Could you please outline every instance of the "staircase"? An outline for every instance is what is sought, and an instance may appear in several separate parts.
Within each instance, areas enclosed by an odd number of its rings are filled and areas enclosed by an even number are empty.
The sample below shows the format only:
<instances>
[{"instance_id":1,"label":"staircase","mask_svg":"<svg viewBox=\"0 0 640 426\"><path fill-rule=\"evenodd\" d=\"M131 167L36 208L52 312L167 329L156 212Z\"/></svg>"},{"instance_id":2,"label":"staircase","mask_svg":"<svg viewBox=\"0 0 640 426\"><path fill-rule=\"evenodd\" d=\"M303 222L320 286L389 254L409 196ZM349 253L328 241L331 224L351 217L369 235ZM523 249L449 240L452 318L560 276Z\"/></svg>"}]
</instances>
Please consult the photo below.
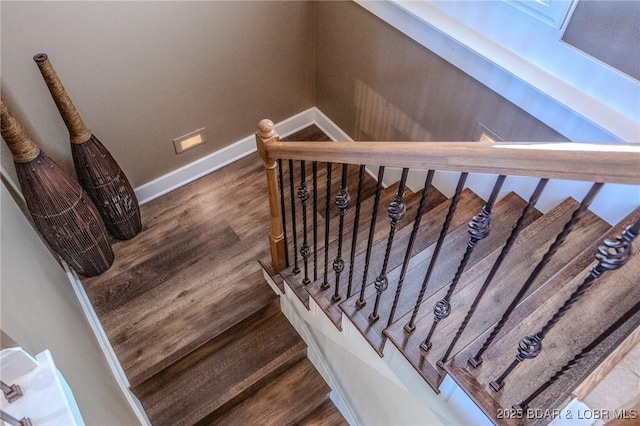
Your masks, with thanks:
<instances>
[{"instance_id":1,"label":"staircase","mask_svg":"<svg viewBox=\"0 0 640 426\"><path fill-rule=\"evenodd\" d=\"M258 149L266 167L271 207L271 259L261 262L274 281L291 289L308 310L312 299L339 331L346 317L382 358L385 345L394 345L436 393L446 375L450 375L494 424L547 424L552 418L535 414L560 412L578 386L594 379L589 376L640 326L639 245L630 243L640 230L640 205L613 227L588 209L603 185L597 182L590 186L579 201L567 196L544 214L535 207L550 178L639 184L637 152L629 154L628 163L617 163L622 158L600 153L575 154L572 165L561 167L563 154L510 152L506 154L496 150L489 156L468 162L456 147L410 143L369 143L325 144L279 140L270 122L262 121L257 135ZM410 166L460 172L456 190L449 199L433 186L433 176L423 172L424 189L413 191L405 185ZM514 174L538 178L537 185L525 199L514 192L501 192L504 176ZM465 186L468 172L491 173L496 183L485 200ZM383 166L375 177L367 172L364 164L404 167L401 179L385 187ZM593 170L608 170L607 161L617 164L618 176L603 176ZM459 144L468 153L491 148ZM598 158L604 162L595 169L592 164Z\"/></svg>"},{"instance_id":2,"label":"staircase","mask_svg":"<svg viewBox=\"0 0 640 426\"><path fill-rule=\"evenodd\" d=\"M126 241L111 241L117 259L107 272L97 277L81 279L83 286L124 371L131 391L140 402L151 425L219 424L224 425L342 425L347 424L329 397L330 389L307 357L307 346L282 313L279 298L265 282L258 260L266 255L266 229L255 225L268 221L267 198L262 190L263 176L261 160L255 155L251 155L164 196L141 206L144 229L136 238Z\"/></svg>"}]
</instances>

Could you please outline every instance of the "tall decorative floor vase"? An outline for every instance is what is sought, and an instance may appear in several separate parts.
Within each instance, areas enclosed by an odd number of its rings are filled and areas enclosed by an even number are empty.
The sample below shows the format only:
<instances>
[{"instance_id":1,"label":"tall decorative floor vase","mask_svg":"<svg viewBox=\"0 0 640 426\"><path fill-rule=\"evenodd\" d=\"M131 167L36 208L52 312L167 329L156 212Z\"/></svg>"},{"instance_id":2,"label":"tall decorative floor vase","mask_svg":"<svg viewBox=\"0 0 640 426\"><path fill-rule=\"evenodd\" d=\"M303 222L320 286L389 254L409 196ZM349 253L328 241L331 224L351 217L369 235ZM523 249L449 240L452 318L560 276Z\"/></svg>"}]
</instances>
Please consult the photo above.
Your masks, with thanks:
<instances>
[{"instance_id":1,"label":"tall decorative floor vase","mask_svg":"<svg viewBox=\"0 0 640 426\"><path fill-rule=\"evenodd\" d=\"M117 163L109 152L85 125L45 53L41 53L34 56L35 61L39 68L62 117L69 131L73 158L79 182L96 204L108 230L116 239L127 240L132 238L142 230L142 226L139 205L131 184Z\"/></svg>"},{"instance_id":2,"label":"tall decorative floor vase","mask_svg":"<svg viewBox=\"0 0 640 426\"><path fill-rule=\"evenodd\" d=\"M4 102L0 98L1 133L13 156L19 182L28 208L38 231L55 252L59 255L79 274L89 277L98 275L106 271L112 265L114 258L104 224L96 207L81 186L39 149L10 111Z\"/></svg>"}]
</instances>

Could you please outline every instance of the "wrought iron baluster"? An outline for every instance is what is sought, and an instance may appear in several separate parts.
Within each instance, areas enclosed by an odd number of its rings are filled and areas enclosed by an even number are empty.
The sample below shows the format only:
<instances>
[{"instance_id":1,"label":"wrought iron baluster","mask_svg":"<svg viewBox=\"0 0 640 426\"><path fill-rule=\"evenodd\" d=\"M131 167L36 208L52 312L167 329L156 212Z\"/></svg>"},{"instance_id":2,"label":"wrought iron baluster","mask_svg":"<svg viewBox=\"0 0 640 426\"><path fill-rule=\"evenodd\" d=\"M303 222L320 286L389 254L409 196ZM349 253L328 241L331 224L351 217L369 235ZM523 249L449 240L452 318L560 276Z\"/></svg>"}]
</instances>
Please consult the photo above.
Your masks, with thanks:
<instances>
[{"instance_id":1,"label":"wrought iron baluster","mask_svg":"<svg viewBox=\"0 0 640 426\"><path fill-rule=\"evenodd\" d=\"M16 418L11 415L3 410L0 410L0 420L1 420L6 423L13 426L32 426L32 423L30 419L25 417L26 418L18 419Z\"/></svg>"},{"instance_id":2,"label":"wrought iron baluster","mask_svg":"<svg viewBox=\"0 0 640 426\"><path fill-rule=\"evenodd\" d=\"M346 210L350 201L350 197L347 186L347 181L348 165L346 164L342 164L341 187L336 197L336 206L338 207L339 215L338 244L336 258L333 263L333 269L335 273L335 285L334 294L331 299L335 303L341 300L341 297L339 293L340 280L340 276L344 268L344 262L342 258L343 232L344 222L344 218Z\"/></svg>"},{"instance_id":3,"label":"wrought iron baluster","mask_svg":"<svg viewBox=\"0 0 640 426\"><path fill-rule=\"evenodd\" d=\"M426 177L419 205L414 222L413 228L410 237L404 259L403 264L395 294L387 325L388 328L392 323L394 319L397 307L408 268L414 243L419 229L422 216L423 216L426 205L427 196L433 179L434 174L434 170L429 170Z\"/></svg>"},{"instance_id":4,"label":"wrought iron baluster","mask_svg":"<svg viewBox=\"0 0 640 426\"><path fill-rule=\"evenodd\" d=\"M385 166L379 166L376 191L374 199L374 203L369 232L368 239L363 276L359 297L355 304L360 309L366 305L366 301L364 298L364 294L367 282L368 272L376 224L378 208L382 189Z\"/></svg>"},{"instance_id":5,"label":"wrought iron baluster","mask_svg":"<svg viewBox=\"0 0 640 426\"><path fill-rule=\"evenodd\" d=\"M330 220L330 203L331 193L332 167L332 163L328 162L327 165L326 197L325 202L325 227L324 244L325 242L324 251L324 273L323 282L321 286L321 290L327 290L330 286L328 279L329 249Z\"/></svg>"},{"instance_id":6,"label":"wrought iron baluster","mask_svg":"<svg viewBox=\"0 0 640 426\"><path fill-rule=\"evenodd\" d=\"M354 262L356 253L358 232L360 216L361 205L363 194L363 184L365 168L365 165L360 165L358 179L358 188L353 230L352 237L352 241L350 257L350 262L347 292L347 298L351 297L354 268Z\"/></svg>"},{"instance_id":7,"label":"wrought iron baluster","mask_svg":"<svg viewBox=\"0 0 640 426\"><path fill-rule=\"evenodd\" d=\"M452 221L465 183L469 173L461 173L454 195L452 198L446 217L433 253L427 270L411 317L409 321L404 327L405 332L412 333L415 329L415 321L417 316L429 282L449 228Z\"/></svg>"},{"instance_id":8,"label":"wrought iron baluster","mask_svg":"<svg viewBox=\"0 0 640 426\"><path fill-rule=\"evenodd\" d=\"M544 383L529 395L528 397L512 406L516 412L520 412L526 409L530 403L552 385L574 366L578 363L605 340L620 327L640 311L640 300L637 303L588 345L584 348Z\"/></svg>"},{"instance_id":9,"label":"wrought iron baluster","mask_svg":"<svg viewBox=\"0 0 640 426\"><path fill-rule=\"evenodd\" d=\"M547 183L549 179L541 179L537 185L529 200L511 233L486 278L455 335L442 358L436 364L441 368L443 368L454 347L466 328L483 296L513 245L524 225L526 219L532 211Z\"/></svg>"},{"instance_id":10,"label":"wrought iron baluster","mask_svg":"<svg viewBox=\"0 0 640 426\"><path fill-rule=\"evenodd\" d=\"M621 268L630 258L632 251L632 242L640 231L640 219L633 226L629 226L614 240L605 240L603 245L599 246L596 256L598 263L590 270L589 274L551 318L537 333L523 338L518 347L518 353L510 366L496 379L489 384L496 393L504 386L504 381L520 362L537 357L542 349L542 342L547 334L560 319L582 296L604 272Z\"/></svg>"},{"instance_id":11,"label":"wrought iron baluster","mask_svg":"<svg viewBox=\"0 0 640 426\"><path fill-rule=\"evenodd\" d=\"M6 384L4 381L0 381L0 386L7 402L11 403L23 396L23 393L20 386L16 384L10 385Z\"/></svg>"},{"instance_id":12,"label":"wrought iron baluster","mask_svg":"<svg viewBox=\"0 0 640 426\"><path fill-rule=\"evenodd\" d=\"M477 243L488 236L490 232L490 228L491 212L504 182L507 176L501 175L498 177L487 202L483 207L480 213L472 218L468 225L470 235L464 255L444 297L435 304L434 309L434 320L426 338L420 346L424 351L428 351L432 345L431 339L438 323L443 319L449 316L451 311L450 300L471 256L472 253Z\"/></svg>"},{"instance_id":13,"label":"wrought iron baluster","mask_svg":"<svg viewBox=\"0 0 640 426\"><path fill-rule=\"evenodd\" d=\"M313 272L314 282L317 281L317 268L318 264L317 259L317 202L317 161L313 161L312 164L313 193L313 260L314 258Z\"/></svg>"},{"instance_id":14,"label":"wrought iron baluster","mask_svg":"<svg viewBox=\"0 0 640 426\"><path fill-rule=\"evenodd\" d=\"M302 257L304 266L304 272L303 285L309 285L310 281L308 273L308 262L310 253L310 249L308 244L307 213L307 202L309 198L309 190L306 183L306 166L305 161L300 161L301 180L297 195L301 202L302 206L303 234L303 243L300 250L300 253Z\"/></svg>"},{"instance_id":15,"label":"wrought iron baluster","mask_svg":"<svg viewBox=\"0 0 640 426\"><path fill-rule=\"evenodd\" d=\"M469 358L468 362L474 369L482 363L482 354L487 350L507 321L513 311L528 291L542 270L548 263L566 239L602 187L603 183L595 183L591 188L562 230L558 235L547 251L518 292L498 322L494 327L490 334L476 354Z\"/></svg>"},{"instance_id":16,"label":"wrought iron baluster","mask_svg":"<svg viewBox=\"0 0 640 426\"><path fill-rule=\"evenodd\" d=\"M284 244L285 264L288 268L289 264L290 266L289 257L288 239L287 232L286 224L285 201L284 186L283 167L283 163L282 159L278 159L278 175L280 195L280 200L282 216L282 224L284 236Z\"/></svg>"},{"instance_id":17,"label":"wrought iron baluster","mask_svg":"<svg viewBox=\"0 0 640 426\"><path fill-rule=\"evenodd\" d=\"M294 169L293 160L288 160L289 172L290 189L291 203L292 227L293 250L294 262L294 268L292 272L296 274L300 273L298 262L297 237L296 214L295 204L294 177Z\"/></svg>"},{"instance_id":18,"label":"wrought iron baluster","mask_svg":"<svg viewBox=\"0 0 640 426\"><path fill-rule=\"evenodd\" d=\"M391 252L397 224L404 216L406 212L406 207L404 201L404 192L409 169L403 168L399 185L395 199L390 204L388 210L390 221L390 226L384 258L381 271L375 281L376 297L373 310L369 317L369 321L372 323L376 322L379 318L378 310L382 293L387 289L389 284L387 274L388 263Z\"/></svg>"}]
</instances>

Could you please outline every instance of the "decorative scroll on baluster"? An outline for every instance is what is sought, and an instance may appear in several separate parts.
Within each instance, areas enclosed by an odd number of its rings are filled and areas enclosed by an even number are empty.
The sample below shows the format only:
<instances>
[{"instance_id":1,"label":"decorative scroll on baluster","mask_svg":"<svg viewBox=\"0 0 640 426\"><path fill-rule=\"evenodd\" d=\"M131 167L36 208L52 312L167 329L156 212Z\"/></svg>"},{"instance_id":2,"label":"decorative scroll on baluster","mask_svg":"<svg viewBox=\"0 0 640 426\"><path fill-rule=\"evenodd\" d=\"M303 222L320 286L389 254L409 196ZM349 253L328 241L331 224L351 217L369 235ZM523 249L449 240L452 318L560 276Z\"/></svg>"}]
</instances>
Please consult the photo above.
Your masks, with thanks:
<instances>
[{"instance_id":1,"label":"decorative scroll on baluster","mask_svg":"<svg viewBox=\"0 0 640 426\"><path fill-rule=\"evenodd\" d=\"M457 342L462 335L478 306L483 296L510 250L515 242L520 232L523 228L526 220L529 215L533 210L549 179L541 179L537 185L529 200L511 233L477 294L460 326L442 358L436 364L441 368L443 368Z\"/></svg>"},{"instance_id":2,"label":"decorative scroll on baluster","mask_svg":"<svg viewBox=\"0 0 640 426\"><path fill-rule=\"evenodd\" d=\"M358 232L362 199L363 195L363 183L364 179L365 165L360 165L358 179L358 188L356 205L352 237L348 283L347 290L347 298L351 297L353 279L354 269L354 262L356 253Z\"/></svg>"},{"instance_id":3,"label":"decorative scroll on baluster","mask_svg":"<svg viewBox=\"0 0 640 426\"><path fill-rule=\"evenodd\" d=\"M283 163L282 159L278 159L278 176L280 196L280 201L282 220L282 226L284 237L284 245L285 265L288 267L290 263L289 258L288 239L286 225L285 200L284 188L283 167Z\"/></svg>"},{"instance_id":4,"label":"decorative scroll on baluster","mask_svg":"<svg viewBox=\"0 0 640 426\"><path fill-rule=\"evenodd\" d=\"M361 287L359 297L355 305L360 309L366 305L366 300L364 299L364 295L367 282L370 259L373 243L378 209L383 182L385 167L383 166L379 166L376 191L375 195L370 227L369 231L367 248L366 252L364 269Z\"/></svg>"},{"instance_id":5,"label":"decorative scroll on baluster","mask_svg":"<svg viewBox=\"0 0 640 426\"><path fill-rule=\"evenodd\" d=\"M497 179L489 198L479 214L475 216L468 224L470 237L469 238L466 249L458 268L444 298L435 303L434 310L434 320L426 338L420 346L421 350L428 351L432 345L431 339L438 323L443 319L449 316L451 311L450 300L461 277L467 265L473 251L477 243L488 236L490 232L490 219L493 206L498 196L506 176L500 175Z\"/></svg>"},{"instance_id":6,"label":"decorative scroll on baluster","mask_svg":"<svg viewBox=\"0 0 640 426\"><path fill-rule=\"evenodd\" d=\"M327 163L327 177L326 186L325 209L325 221L324 252L324 273L323 282L321 286L321 290L327 290L330 286L328 279L329 251L330 218L330 207L332 171L332 163Z\"/></svg>"},{"instance_id":7,"label":"decorative scroll on baluster","mask_svg":"<svg viewBox=\"0 0 640 426\"><path fill-rule=\"evenodd\" d=\"M317 161L313 161L312 164L313 195L313 257L314 261L313 270L313 277L314 282L318 279L317 274L317 268L318 264L317 259L317 242L318 238L317 231Z\"/></svg>"},{"instance_id":8,"label":"decorative scroll on baluster","mask_svg":"<svg viewBox=\"0 0 640 426\"><path fill-rule=\"evenodd\" d=\"M374 285L377 292L373 310L369 317L369 321L372 323L376 322L379 318L378 310L382 294L388 287L389 284L387 274L388 263L393 244L396 228L398 223L404 216L406 212L406 207L404 201L404 192L409 169L404 167L401 177L397 193L395 198L390 204L388 211L390 222L390 228L387 240L384 259L380 273L376 279Z\"/></svg>"},{"instance_id":9,"label":"decorative scroll on baluster","mask_svg":"<svg viewBox=\"0 0 640 426\"><path fill-rule=\"evenodd\" d=\"M341 300L341 297L339 293L340 279L341 274L344 269L344 262L342 258L343 235L344 219L346 210L350 201L350 197L347 186L347 173L348 171L347 164L342 164L341 186L336 198L336 203L339 213L338 245L337 250L337 254L332 266L335 273L335 285L334 294L331 299L335 303Z\"/></svg>"},{"instance_id":10,"label":"decorative scroll on baluster","mask_svg":"<svg viewBox=\"0 0 640 426\"><path fill-rule=\"evenodd\" d=\"M297 235L296 216L295 202L294 193L294 167L293 160L288 160L289 172L289 177L291 200L292 229L293 250L294 262L294 268L292 272L296 274L300 273L300 269L298 263Z\"/></svg>"},{"instance_id":11,"label":"decorative scroll on baluster","mask_svg":"<svg viewBox=\"0 0 640 426\"><path fill-rule=\"evenodd\" d=\"M412 333L415 329L415 321L429 282L449 228L452 221L465 183L469 173L461 173L454 195L452 198L446 217L433 253L419 293L410 320L404 327L405 332Z\"/></svg>"},{"instance_id":12,"label":"decorative scroll on baluster","mask_svg":"<svg viewBox=\"0 0 640 426\"><path fill-rule=\"evenodd\" d=\"M434 175L434 170L429 170L426 176L425 183L422 192L412 231L410 237L405 255L394 298L387 325L388 328L393 322L395 314L408 268L413 247L420 225L421 219L425 211L427 197Z\"/></svg>"},{"instance_id":13,"label":"decorative scroll on baluster","mask_svg":"<svg viewBox=\"0 0 640 426\"><path fill-rule=\"evenodd\" d=\"M600 183L595 183L579 205L547 251L530 275L505 311L501 318L494 327L490 334L476 354L468 359L469 365L475 368L482 363L482 354L487 350L507 321L513 311L528 291L540 273L567 238L570 233L600 190L604 184Z\"/></svg>"},{"instance_id":14,"label":"decorative scroll on baluster","mask_svg":"<svg viewBox=\"0 0 640 426\"><path fill-rule=\"evenodd\" d=\"M306 183L306 168L305 161L300 161L301 179L297 194L301 202L302 206L303 234L303 243L300 250L300 253L302 257L304 266L304 272L303 285L309 285L310 281L308 273L308 262L310 254L310 249L308 244L307 213L307 202L309 198L309 190Z\"/></svg>"},{"instance_id":15,"label":"decorative scroll on baluster","mask_svg":"<svg viewBox=\"0 0 640 426\"><path fill-rule=\"evenodd\" d=\"M574 366L580 362L585 357L594 349L598 346L620 327L640 311L640 300L638 302L588 345L584 348L544 383L523 400L513 405L512 408L517 412L521 412L527 409L530 403L552 385Z\"/></svg>"},{"instance_id":16,"label":"decorative scroll on baluster","mask_svg":"<svg viewBox=\"0 0 640 426\"><path fill-rule=\"evenodd\" d=\"M632 253L632 243L640 231L640 219L634 224L626 228L621 235L612 240L606 239L598 249L596 256L598 263L590 270L589 274L546 324L537 333L526 337L519 343L518 352L515 359L499 377L490 383L491 388L497 392L504 386L504 381L522 360L535 358L541 352L543 339L565 313L569 310L596 281L604 272L619 269L627 263Z\"/></svg>"}]
</instances>

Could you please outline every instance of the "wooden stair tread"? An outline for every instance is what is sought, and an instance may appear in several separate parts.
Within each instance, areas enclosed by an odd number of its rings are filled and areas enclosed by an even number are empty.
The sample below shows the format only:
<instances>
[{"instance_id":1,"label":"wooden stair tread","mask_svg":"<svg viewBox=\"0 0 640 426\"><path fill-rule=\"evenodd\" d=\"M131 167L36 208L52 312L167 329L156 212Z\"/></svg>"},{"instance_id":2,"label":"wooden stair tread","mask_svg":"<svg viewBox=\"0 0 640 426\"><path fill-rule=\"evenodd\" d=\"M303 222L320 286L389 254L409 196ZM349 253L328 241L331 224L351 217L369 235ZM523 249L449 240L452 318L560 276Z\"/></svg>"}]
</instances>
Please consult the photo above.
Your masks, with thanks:
<instances>
[{"instance_id":1,"label":"wooden stair tread","mask_svg":"<svg viewBox=\"0 0 640 426\"><path fill-rule=\"evenodd\" d=\"M322 278L308 285L307 290L311 296L337 327L341 327L342 310L338 304L347 299L349 268L350 270L349 251L342 256L345 261L345 267L341 277L339 293L341 298L337 303L331 299L335 291L335 272L331 269L328 273L329 290L322 290ZM419 236L414 244L415 249L419 250L425 246L432 243L434 233L432 227L428 226L432 223L430 218L442 215L446 210L442 203L443 195L432 186L428 193L426 206L420 228ZM367 274L367 284L371 283L379 272L375 266L382 264L386 247L386 243L389 230L389 217L379 213L377 218L374 242L371 253L370 267ZM414 193L405 198L407 212L404 218L397 224L393 247L406 247L413 226L413 222L419 205L420 194ZM352 294L359 292L363 279L369 226L359 227L358 246L359 251L354 260ZM394 268L403 261L404 255L400 250L393 250L388 263L390 268ZM481 200L468 190L461 201L461 205L468 206ZM390 185L391 201L396 194ZM461 220L457 215L455 220Z\"/></svg>"},{"instance_id":2,"label":"wooden stair tread","mask_svg":"<svg viewBox=\"0 0 640 426\"><path fill-rule=\"evenodd\" d=\"M194 270L188 271L189 281L181 273L168 277L158 276L148 269L142 273L136 270L129 272L133 277L116 277L117 284L148 281L158 283L158 287L149 290L144 300L139 297L124 305L103 314L102 323L107 324L110 340L132 387L136 386L156 373L249 316L256 310L268 304L277 297L265 283L260 269L248 276L244 277L242 271L230 270L225 274L221 271L214 277L209 276L203 271L201 277L195 277ZM159 305L160 301L173 301L164 306ZM111 292L121 287L114 285ZM106 286L116 282L106 281Z\"/></svg>"},{"instance_id":3,"label":"wooden stair tread","mask_svg":"<svg viewBox=\"0 0 640 426\"><path fill-rule=\"evenodd\" d=\"M313 124L312 124L288 136L281 139L283 141L332 141L320 128Z\"/></svg>"},{"instance_id":4,"label":"wooden stair tread","mask_svg":"<svg viewBox=\"0 0 640 426\"><path fill-rule=\"evenodd\" d=\"M374 286L368 286L365 293L366 304L361 310L356 306L357 295L341 304L342 309L361 332L377 352L381 355L385 339L382 332L386 327L402 266L401 265L388 273L389 287L382 296L379 311L380 320L372 324L368 319L373 310L376 293ZM502 246L526 203L522 198L512 192L501 199L493 208L491 233L479 243L470 258L465 270L466 271L482 260L486 254L494 251ZM442 247L438 260L423 298L427 299L434 293L450 283L455 274L467 246L469 235L467 226L459 226L449 232ZM399 318L413 311L414 307L435 247L435 243L414 256L409 265L396 312L395 318ZM542 215L536 210L525 223L525 227Z\"/></svg>"},{"instance_id":5,"label":"wooden stair tread","mask_svg":"<svg viewBox=\"0 0 640 426\"><path fill-rule=\"evenodd\" d=\"M330 390L311 362L305 358L271 380L265 383L254 393L220 416L211 416L206 422L207 424L224 425L271 425L275 426L296 424L297 421L307 416L326 399Z\"/></svg>"},{"instance_id":6,"label":"wooden stair tread","mask_svg":"<svg viewBox=\"0 0 640 426\"><path fill-rule=\"evenodd\" d=\"M282 275L302 303L309 309L309 294L302 283L304 276L304 264L302 259L298 259L298 265L301 271L298 275L293 273L293 261L290 262L291 266L284 271ZM373 198L369 197L362 202L361 219L358 229L358 238L357 247L361 248L363 238L366 243L367 234L373 209ZM317 250L318 260L317 258L318 278L316 279L310 274L313 269L313 256L309 260L309 279L316 282L324 273L324 221L322 218L318 220L318 233L322 235L319 238ZM343 232L343 258L348 259L350 253L353 231L354 213L350 212L345 216L345 220ZM331 222L331 232L329 242L329 259L330 265L334 258L337 251L338 242L337 238L338 220ZM398 185L394 184L387 188L383 189L380 195L380 205L389 204L395 195ZM376 226L376 232L374 235L378 238L382 238L381 226ZM382 224L385 220L383 215L379 215L376 224ZM409 196L409 203L411 203L414 197ZM338 209L334 206L332 211Z\"/></svg>"},{"instance_id":7,"label":"wooden stair tread","mask_svg":"<svg viewBox=\"0 0 640 426\"><path fill-rule=\"evenodd\" d=\"M304 277L303 272L294 275L292 266L283 272L283 276L305 306L309 309L309 294L302 282ZM328 278L335 281L331 265L337 252L338 238L338 215L336 210L330 220L330 230L329 259L330 267ZM353 208L346 213L343 234L343 258L346 263L350 255L355 212L354 214ZM366 245L371 219L371 214L361 217L358 229L357 248L361 251ZM324 241L322 236L318 249L318 279L314 279L310 274L310 281L323 280L324 268ZM398 184L396 183L382 190L380 200L380 205L388 205L393 199L397 191ZM374 242L382 239L386 233L383 226L388 220L385 215L378 214L374 236ZM372 211L373 197L369 197L362 202L362 211ZM409 209L413 209L415 196L409 194L406 200ZM324 225L319 221L319 233L324 234ZM303 264L300 258L299 268L303 271ZM309 263L314 261L310 258Z\"/></svg>"},{"instance_id":8,"label":"wooden stair tread","mask_svg":"<svg viewBox=\"0 0 640 426\"><path fill-rule=\"evenodd\" d=\"M626 225L640 218L640 208L599 238L558 273L518 306L496 339L483 356L483 363L476 369L469 368L466 361L482 344L490 331L486 332L453 359L447 370L458 383L470 391L470 395L489 417L495 419L496 407L510 408L514 403L526 397L612 324L626 311L640 299L640 289L637 285L637 278L640 274L640 245L634 245L634 254L622 269L606 272L560 320L544 339L542 352L534 359L523 361L506 380L504 388L498 394L488 387L488 382L496 378L515 357L517 345L523 337L537 332L585 278L594 264L595 254L604 237L612 238L620 234ZM640 325L639 312L613 333L574 368L532 402L531 408L547 410L559 409L571 393L622 340ZM535 422L532 418L530 424L542 424Z\"/></svg>"},{"instance_id":9,"label":"wooden stair tread","mask_svg":"<svg viewBox=\"0 0 640 426\"><path fill-rule=\"evenodd\" d=\"M278 304L274 302L179 361L175 364L166 368L151 379L134 389L153 425L172 424L178 419L185 424L193 424L217 410L222 410L236 403L247 392L287 366L304 358L306 346L280 310Z\"/></svg>"},{"instance_id":10,"label":"wooden stair tread","mask_svg":"<svg viewBox=\"0 0 640 426\"><path fill-rule=\"evenodd\" d=\"M328 397L325 401L297 424L299 426L348 426L348 424L331 400Z\"/></svg>"},{"instance_id":11,"label":"wooden stair tread","mask_svg":"<svg viewBox=\"0 0 640 426\"><path fill-rule=\"evenodd\" d=\"M269 222L269 211L264 207L269 200L263 190L264 168L259 157L253 154L146 204L142 205L143 230L135 239L114 242L112 246L116 257L114 264L108 271L98 277L82 278L84 288L130 383L134 386L190 352L273 299L274 295L265 287L255 260L268 254L268 245L263 244L269 231L254 224ZM236 215L239 208L248 215Z\"/></svg>"},{"instance_id":12,"label":"wooden stair tread","mask_svg":"<svg viewBox=\"0 0 640 426\"><path fill-rule=\"evenodd\" d=\"M458 342L451 355L454 355L495 323L520 287L512 283L523 283L568 220L578 204L575 200L568 199L538 219L522 231L478 306L477 310ZM438 300L442 299L447 291L446 287L436 292L422 303L415 323L416 327L413 333L406 333L404 327L410 314L398 319L385 333L431 386L437 389L442 373L435 364L443 355L457 331L479 289L503 247L501 247L489 254L481 261L467 271L460 281L451 300L451 314L440 322L432 338L433 346L426 355L419 346L426 336L433 321L433 307ZM590 212L586 212L567 240L534 282L529 294L556 273L570 260L578 255L609 228L608 224Z\"/></svg>"}]
</instances>

